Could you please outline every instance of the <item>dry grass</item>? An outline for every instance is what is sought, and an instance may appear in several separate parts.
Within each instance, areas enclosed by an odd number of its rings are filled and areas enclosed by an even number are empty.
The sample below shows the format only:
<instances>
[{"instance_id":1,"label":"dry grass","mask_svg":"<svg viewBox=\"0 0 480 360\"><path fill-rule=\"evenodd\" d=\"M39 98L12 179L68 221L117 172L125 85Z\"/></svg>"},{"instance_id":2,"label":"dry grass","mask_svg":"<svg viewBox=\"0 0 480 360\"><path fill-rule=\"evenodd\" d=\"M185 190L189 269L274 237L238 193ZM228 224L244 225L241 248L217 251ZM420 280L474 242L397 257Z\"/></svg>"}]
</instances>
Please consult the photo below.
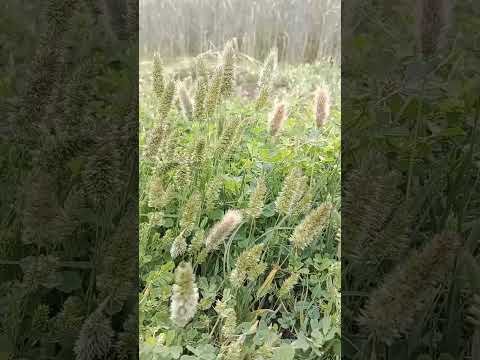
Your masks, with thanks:
<instances>
[{"instance_id":1,"label":"dry grass","mask_svg":"<svg viewBox=\"0 0 480 360\"><path fill-rule=\"evenodd\" d=\"M162 57L187 56L221 48L227 39L236 38L240 52L256 58L264 58L271 47L277 46L279 50L280 61L297 62L313 62L318 59L331 58L339 62L340 58L340 0L306 0L302 1L290 0L264 0L260 1L248 0L170 0L161 1L140 0L140 42L142 55L149 55L157 49L162 49Z\"/></svg>"}]
</instances>

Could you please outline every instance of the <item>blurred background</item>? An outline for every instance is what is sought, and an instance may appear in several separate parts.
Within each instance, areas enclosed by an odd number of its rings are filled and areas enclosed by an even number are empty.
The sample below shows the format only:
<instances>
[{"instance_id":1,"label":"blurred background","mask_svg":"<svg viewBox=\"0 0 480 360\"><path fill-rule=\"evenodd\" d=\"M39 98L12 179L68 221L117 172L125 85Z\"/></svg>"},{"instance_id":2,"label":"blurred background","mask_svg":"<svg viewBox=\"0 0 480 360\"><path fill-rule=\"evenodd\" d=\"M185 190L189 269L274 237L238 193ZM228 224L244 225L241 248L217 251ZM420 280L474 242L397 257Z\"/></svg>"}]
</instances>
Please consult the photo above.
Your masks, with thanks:
<instances>
[{"instance_id":1,"label":"blurred background","mask_svg":"<svg viewBox=\"0 0 480 360\"><path fill-rule=\"evenodd\" d=\"M229 39L235 38L240 52L257 59L263 59L274 45L278 48L279 61L285 61L291 63L313 63L320 60L326 60L340 63L340 42L341 38L340 17L341 4L339 0L139 0L140 18L140 58L150 58L153 52L160 48L163 58L170 58L196 55L211 50L215 51L222 48Z\"/></svg>"}]
</instances>

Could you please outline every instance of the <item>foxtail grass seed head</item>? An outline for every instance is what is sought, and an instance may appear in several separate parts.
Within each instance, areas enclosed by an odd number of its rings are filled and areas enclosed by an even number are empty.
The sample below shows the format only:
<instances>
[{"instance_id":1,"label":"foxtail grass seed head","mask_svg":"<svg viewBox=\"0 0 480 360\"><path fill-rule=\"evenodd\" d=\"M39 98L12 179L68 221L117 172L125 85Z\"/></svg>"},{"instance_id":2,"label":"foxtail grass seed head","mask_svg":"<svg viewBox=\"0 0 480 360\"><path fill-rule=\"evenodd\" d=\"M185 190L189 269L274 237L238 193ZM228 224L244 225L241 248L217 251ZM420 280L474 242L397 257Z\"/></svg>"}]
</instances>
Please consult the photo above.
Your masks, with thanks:
<instances>
[{"instance_id":1,"label":"foxtail grass seed head","mask_svg":"<svg viewBox=\"0 0 480 360\"><path fill-rule=\"evenodd\" d=\"M244 336L240 336L237 340L223 344L220 350L220 354L218 356L218 360L243 360L245 355L243 351L244 345Z\"/></svg>"},{"instance_id":2,"label":"foxtail grass seed head","mask_svg":"<svg viewBox=\"0 0 480 360\"><path fill-rule=\"evenodd\" d=\"M208 77L199 77L197 80L195 92L194 96L193 113L193 119L197 121L202 121L205 117L205 100L207 92L208 86Z\"/></svg>"},{"instance_id":3,"label":"foxtail grass seed head","mask_svg":"<svg viewBox=\"0 0 480 360\"><path fill-rule=\"evenodd\" d=\"M205 248L203 248L197 255L195 260L197 264L202 264L207 260L208 254L208 250Z\"/></svg>"},{"instance_id":4,"label":"foxtail grass seed head","mask_svg":"<svg viewBox=\"0 0 480 360\"><path fill-rule=\"evenodd\" d=\"M330 114L330 96L326 89L319 89L316 94L315 115L316 113L316 124L318 128L322 128L326 123Z\"/></svg>"},{"instance_id":5,"label":"foxtail grass seed head","mask_svg":"<svg viewBox=\"0 0 480 360\"><path fill-rule=\"evenodd\" d=\"M172 136L171 137L172 132L170 126L164 123L160 123L151 129L149 132L144 150L144 155L148 160L153 160L163 146L168 145L168 142L171 140ZM165 156L165 155L162 151L162 155Z\"/></svg>"},{"instance_id":6,"label":"foxtail grass seed head","mask_svg":"<svg viewBox=\"0 0 480 360\"><path fill-rule=\"evenodd\" d=\"M223 338L228 339L232 338L235 334L236 329L237 325L237 317L234 309L233 308L229 308L226 315L227 315L224 321L224 323L222 327L222 334Z\"/></svg>"},{"instance_id":7,"label":"foxtail grass seed head","mask_svg":"<svg viewBox=\"0 0 480 360\"><path fill-rule=\"evenodd\" d=\"M221 92L222 96L226 97L230 96L233 90L234 72L234 59L235 53L232 41L229 41L225 46L223 53L223 80L220 93Z\"/></svg>"},{"instance_id":8,"label":"foxtail grass seed head","mask_svg":"<svg viewBox=\"0 0 480 360\"><path fill-rule=\"evenodd\" d=\"M162 238L158 238L158 246L155 246L155 248L169 250L171 249L172 245L176 238L177 237L174 230L174 229L169 228L165 233Z\"/></svg>"},{"instance_id":9,"label":"foxtail grass seed head","mask_svg":"<svg viewBox=\"0 0 480 360\"><path fill-rule=\"evenodd\" d=\"M228 159L232 154L235 148L239 143L239 139L242 133L242 129L240 121L229 121L225 123L225 124L222 132L217 144L215 151L215 155L220 159Z\"/></svg>"},{"instance_id":10,"label":"foxtail grass seed head","mask_svg":"<svg viewBox=\"0 0 480 360\"><path fill-rule=\"evenodd\" d=\"M256 102L255 106L258 111L265 107L266 104L271 91L272 85L273 74L275 70L276 66L277 56L277 52L274 48L269 54L265 60L264 64L259 77L258 85L258 89L259 93Z\"/></svg>"},{"instance_id":11,"label":"foxtail grass seed head","mask_svg":"<svg viewBox=\"0 0 480 360\"><path fill-rule=\"evenodd\" d=\"M228 210L223 217L221 221L217 222L212 228L209 233L205 241L206 248L208 252L215 251L233 232L241 223L243 219L241 211L237 210Z\"/></svg>"},{"instance_id":12,"label":"foxtail grass seed head","mask_svg":"<svg viewBox=\"0 0 480 360\"><path fill-rule=\"evenodd\" d=\"M171 320L177 327L183 327L191 320L192 320L196 312L199 298L198 288L195 282L195 278L191 264L183 262L175 269L175 284L173 285L170 309Z\"/></svg>"},{"instance_id":13,"label":"foxtail grass seed head","mask_svg":"<svg viewBox=\"0 0 480 360\"><path fill-rule=\"evenodd\" d=\"M201 196L199 192L194 192L190 197L183 207L180 219L180 225L185 235L185 236L189 236L191 232L197 224L198 220L200 216L202 205L202 201Z\"/></svg>"},{"instance_id":14,"label":"foxtail grass seed head","mask_svg":"<svg viewBox=\"0 0 480 360\"><path fill-rule=\"evenodd\" d=\"M259 77L258 84L258 88L260 89L266 85L270 85L271 82L273 77L273 72L275 71L277 58L277 53L276 49L272 49L265 60Z\"/></svg>"},{"instance_id":15,"label":"foxtail grass seed head","mask_svg":"<svg viewBox=\"0 0 480 360\"><path fill-rule=\"evenodd\" d=\"M299 225L295 228L293 233L290 238L290 241L294 247L294 248L302 250L308 246L322 233L323 229L329 218L333 206L328 203L323 203L317 208L311 211Z\"/></svg>"},{"instance_id":16,"label":"foxtail grass seed head","mask_svg":"<svg viewBox=\"0 0 480 360\"><path fill-rule=\"evenodd\" d=\"M446 232L435 236L421 251L415 251L393 271L385 277L384 283L370 294L368 301L359 320L359 324L371 334L388 345L393 343L395 339L408 335L418 322L421 315L431 303L436 295L436 289L446 280L446 275L450 273L459 249L462 245L462 241L456 233Z\"/></svg>"},{"instance_id":17,"label":"foxtail grass seed head","mask_svg":"<svg viewBox=\"0 0 480 360\"><path fill-rule=\"evenodd\" d=\"M214 113L216 109L220 99L220 93L223 80L223 66L219 65L215 70L215 71L211 78L209 87L208 91L206 95L205 106L205 112L207 117L211 117Z\"/></svg>"},{"instance_id":18,"label":"foxtail grass seed head","mask_svg":"<svg viewBox=\"0 0 480 360\"><path fill-rule=\"evenodd\" d=\"M220 176L216 176L208 182L205 195L206 206L206 210L209 212L213 211L216 207L219 199L221 190L223 183L223 178Z\"/></svg>"},{"instance_id":19,"label":"foxtail grass seed head","mask_svg":"<svg viewBox=\"0 0 480 360\"><path fill-rule=\"evenodd\" d=\"M295 215L300 215L308 213L311 209L314 195L313 192L311 188L310 188L308 189L307 189L302 197L299 201L298 206L294 212Z\"/></svg>"},{"instance_id":20,"label":"foxtail grass seed head","mask_svg":"<svg viewBox=\"0 0 480 360\"><path fill-rule=\"evenodd\" d=\"M163 212L153 211L155 212L151 212L147 215L149 215L149 224L152 226L161 226L163 223L164 218L164 214Z\"/></svg>"},{"instance_id":21,"label":"foxtail grass seed head","mask_svg":"<svg viewBox=\"0 0 480 360\"><path fill-rule=\"evenodd\" d=\"M64 302L62 311L58 314L57 320L60 320L56 323L58 334L68 334L74 336L78 335L79 332L86 314L86 307L84 303L79 296L71 296Z\"/></svg>"},{"instance_id":22,"label":"foxtail grass seed head","mask_svg":"<svg viewBox=\"0 0 480 360\"><path fill-rule=\"evenodd\" d=\"M257 111L263 109L266 105L268 101L269 95L271 91L270 87L266 86L264 86L259 90L259 94L256 101L255 108Z\"/></svg>"},{"instance_id":23,"label":"foxtail grass seed head","mask_svg":"<svg viewBox=\"0 0 480 360\"><path fill-rule=\"evenodd\" d=\"M297 273L292 273L283 283L279 291L278 292L278 297L281 299L287 298L290 294L294 287L297 283L300 277L301 276Z\"/></svg>"},{"instance_id":24,"label":"foxtail grass seed head","mask_svg":"<svg viewBox=\"0 0 480 360\"><path fill-rule=\"evenodd\" d=\"M184 163L177 167L177 168L173 177L175 185L177 189L177 191L180 189L185 188L189 188L193 181L192 167L188 163Z\"/></svg>"},{"instance_id":25,"label":"foxtail grass seed head","mask_svg":"<svg viewBox=\"0 0 480 360\"><path fill-rule=\"evenodd\" d=\"M157 98L158 99L162 99L161 98L164 88L163 67L161 59L159 54L155 52L153 59L153 70L152 74L153 90Z\"/></svg>"},{"instance_id":26,"label":"foxtail grass seed head","mask_svg":"<svg viewBox=\"0 0 480 360\"><path fill-rule=\"evenodd\" d=\"M264 178L259 178L256 186L254 190L250 196L248 208L243 211L251 218L254 219L259 217L262 213L264 207L267 190L266 184Z\"/></svg>"},{"instance_id":27,"label":"foxtail grass seed head","mask_svg":"<svg viewBox=\"0 0 480 360\"><path fill-rule=\"evenodd\" d=\"M195 143L192 155L192 162L194 162L197 166L201 166L204 162L206 158L207 142L205 138L199 138Z\"/></svg>"},{"instance_id":28,"label":"foxtail grass seed head","mask_svg":"<svg viewBox=\"0 0 480 360\"><path fill-rule=\"evenodd\" d=\"M266 264L260 260L264 246L263 244L257 244L251 248L246 250L241 253L236 261L235 267L230 276L230 280L234 288L238 288L244 285L245 280L254 281L264 272L266 268Z\"/></svg>"},{"instance_id":29,"label":"foxtail grass seed head","mask_svg":"<svg viewBox=\"0 0 480 360\"><path fill-rule=\"evenodd\" d=\"M217 300L217 302L215 306L215 310L224 321L222 328L222 337L225 339L230 339L235 333L237 325L237 316L234 308L221 301Z\"/></svg>"},{"instance_id":30,"label":"foxtail grass seed head","mask_svg":"<svg viewBox=\"0 0 480 360\"><path fill-rule=\"evenodd\" d=\"M189 246L189 252L192 254L197 254L203 247L205 240L205 232L203 229L199 229L195 234Z\"/></svg>"},{"instance_id":31,"label":"foxtail grass seed head","mask_svg":"<svg viewBox=\"0 0 480 360\"><path fill-rule=\"evenodd\" d=\"M424 57L427 58L433 55L445 45L446 37L450 23L450 6L451 1L445 0L419 0L417 3L417 36L419 49Z\"/></svg>"},{"instance_id":32,"label":"foxtail grass seed head","mask_svg":"<svg viewBox=\"0 0 480 360\"><path fill-rule=\"evenodd\" d=\"M193 107L191 99L189 94L185 86L186 85L180 84L178 94L180 103L180 107L184 115L188 120L192 120L193 116Z\"/></svg>"},{"instance_id":33,"label":"foxtail grass seed head","mask_svg":"<svg viewBox=\"0 0 480 360\"><path fill-rule=\"evenodd\" d=\"M282 129L287 116L286 111L286 107L284 103L279 103L277 104L276 104L273 111L270 116L270 134L273 136L277 136Z\"/></svg>"},{"instance_id":34,"label":"foxtail grass seed head","mask_svg":"<svg viewBox=\"0 0 480 360\"><path fill-rule=\"evenodd\" d=\"M170 253L172 259L175 259L185 254L185 253L187 249L187 244L183 232L176 237L171 246Z\"/></svg>"},{"instance_id":35,"label":"foxtail grass seed head","mask_svg":"<svg viewBox=\"0 0 480 360\"><path fill-rule=\"evenodd\" d=\"M80 333L74 347L75 357L76 360L92 360L106 358L111 348L114 334L113 330L111 326L111 321L102 312L101 307L88 317L81 328Z\"/></svg>"},{"instance_id":36,"label":"foxtail grass seed head","mask_svg":"<svg viewBox=\"0 0 480 360\"><path fill-rule=\"evenodd\" d=\"M282 186L281 192L279 193L275 202L275 205L277 212L283 215L292 215L298 207L301 199L304 195L307 188L307 178L303 174L302 170L298 168L293 168L289 173L285 179Z\"/></svg>"},{"instance_id":37,"label":"foxtail grass seed head","mask_svg":"<svg viewBox=\"0 0 480 360\"><path fill-rule=\"evenodd\" d=\"M160 101L158 111L159 116L161 120L167 116L171 109L175 95L176 87L175 83L173 79L170 79L167 83L160 99Z\"/></svg>"},{"instance_id":38,"label":"foxtail grass seed head","mask_svg":"<svg viewBox=\"0 0 480 360\"><path fill-rule=\"evenodd\" d=\"M160 176L154 176L151 182L149 187L148 198L148 206L158 209L162 209L168 205L173 199L175 195L174 188L170 185L165 186Z\"/></svg>"}]
</instances>

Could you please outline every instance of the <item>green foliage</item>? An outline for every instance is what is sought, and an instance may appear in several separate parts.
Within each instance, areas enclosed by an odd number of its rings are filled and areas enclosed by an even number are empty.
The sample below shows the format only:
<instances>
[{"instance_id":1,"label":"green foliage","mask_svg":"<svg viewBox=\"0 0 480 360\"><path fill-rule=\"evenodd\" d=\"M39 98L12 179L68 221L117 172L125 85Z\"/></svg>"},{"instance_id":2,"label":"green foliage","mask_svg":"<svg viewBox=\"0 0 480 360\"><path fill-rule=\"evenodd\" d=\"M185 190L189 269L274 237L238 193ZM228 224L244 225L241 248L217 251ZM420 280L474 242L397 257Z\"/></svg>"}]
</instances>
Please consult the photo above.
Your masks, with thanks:
<instances>
[{"instance_id":1,"label":"green foliage","mask_svg":"<svg viewBox=\"0 0 480 360\"><path fill-rule=\"evenodd\" d=\"M257 76L246 75L259 71L250 64L237 62L226 84L234 86L228 98L218 96L225 71L227 52L222 71L216 60L206 68L191 66L192 77L203 83L202 94L195 94L193 122L174 109L162 120L156 113L155 95L149 82L151 67L146 64L141 70L141 78L146 80L141 91L141 150L143 155L154 153L158 155L140 157L140 204L140 355L142 359L189 360L248 359L340 359L340 265L337 255L339 222L340 176L340 148L339 69L325 64L279 67L281 80L269 81L270 94L283 94L291 109L281 135L270 136L267 111L256 110L256 100L243 94ZM171 321L172 287L177 286L173 275L181 262L191 263L199 296L195 316L180 328ZM333 101L331 120L322 130L315 127L314 92L320 80L329 86ZM159 121L164 121L174 139L157 136L155 142L144 141L157 132ZM203 104L206 92L207 98L208 118L203 117L199 104ZM289 239L304 238L303 245L293 249ZM176 66L166 64L165 71L173 74ZM213 74L209 85L204 79L209 72ZM317 217L316 208L329 209Z\"/></svg>"}]
</instances>

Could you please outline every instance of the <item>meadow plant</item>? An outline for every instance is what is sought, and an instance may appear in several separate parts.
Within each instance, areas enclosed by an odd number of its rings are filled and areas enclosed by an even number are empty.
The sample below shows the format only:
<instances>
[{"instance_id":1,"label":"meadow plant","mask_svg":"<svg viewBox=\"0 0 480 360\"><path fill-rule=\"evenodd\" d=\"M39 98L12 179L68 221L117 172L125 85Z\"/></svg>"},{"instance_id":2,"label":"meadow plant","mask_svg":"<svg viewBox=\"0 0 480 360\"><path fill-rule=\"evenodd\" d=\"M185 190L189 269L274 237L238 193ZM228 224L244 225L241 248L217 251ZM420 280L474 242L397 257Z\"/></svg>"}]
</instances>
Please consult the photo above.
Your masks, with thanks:
<instances>
[{"instance_id":1,"label":"meadow plant","mask_svg":"<svg viewBox=\"0 0 480 360\"><path fill-rule=\"evenodd\" d=\"M206 76L200 76L197 80L194 98L193 107L193 118L198 121L203 120L205 115L205 101L208 85L208 80Z\"/></svg>"},{"instance_id":2,"label":"meadow plant","mask_svg":"<svg viewBox=\"0 0 480 360\"><path fill-rule=\"evenodd\" d=\"M153 57L153 61L152 82L153 90L155 94L158 99L161 99L164 88L163 65L159 54L155 53Z\"/></svg>"},{"instance_id":3,"label":"meadow plant","mask_svg":"<svg viewBox=\"0 0 480 360\"><path fill-rule=\"evenodd\" d=\"M314 359L317 353L324 352L328 359L339 359L334 344L339 341L339 295L333 288L340 287L333 270L338 262L335 234L338 229L337 218L330 215L329 201L339 197L339 129L333 123L328 132L316 132L303 111L313 106L310 91L331 68L322 66L279 69L279 74L292 80L285 81L289 86L270 114L266 111L269 100L277 90L273 76L277 66L275 49L269 53L259 76L245 63L251 60L239 53L233 40L219 52L208 52L196 58L194 62L185 61L186 69L171 77L182 83L175 91L179 106L171 106L167 117L160 118L155 112L156 96L143 99L145 112L142 119L140 175L140 276L142 287L140 298L140 355L149 359L152 343L163 350L168 360L171 352L189 356L206 351L217 359L252 359L265 360L285 355L289 358L301 353L291 342L296 332L310 344L303 352L307 359ZM332 338L316 344L314 329L299 326L301 316L294 315L300 302L308 306L312 314L321 312L332 319L327 330ZM194 78L191 121L182 103L183 91L189 92L188 77ZM171 75L179 63L164 67ZM251 90L250 97L245 97L244 85ZM260 100L253 92L254 88L259 90ZM291 121L287 122L287 102Z\"/></svg>"},{"instance_id":4,"label":"meadow plant","mask_svg":"<svg viewBox=\"0 0 480 360\"><path fill-rule=\"evenodd\" d=\"M317 127L322 128L326 123L330 114L330 96L328 92L324 89L319 89L316 94L316 102L315 111L316 119L315 117Z\"/></svg>"},{"instance_id":5,"label":"meadow plant","mask_svg":"<svg viewBox=\"0 0 480 360\"><path fill-rule=\"evenodd\" d=\"M211 229L208 234L205 240L206 249L209 252L215 251L232 233L238 226L242 222L243 218L241 211L237 210L228 210L223 217L221 221L217 222Z\"/></svg>"},{"instance_id":6,"label":"meadow plant","mask_svg":"<svg viewBox=\"0 0 480 360\"><path fill-rule=\"evenodd\" d=\"M197 285L195 283L195 276L192 267L189 263L180 263L175 271L175 283L172 289L172 293L170 311L172 321L176 326L183 327L193 318L196 312L199 296Z\"/></svg>"},{"instance_id":7,"label":"meadow plant","mask_svg":"<svg viewBox=\"0 0 480 360\"><path fill-rule=\"evenodd\" d=\"M270 128L270 134L273 136L277 136L282 129L287 116L286 111L286 105L283 103L277 103L275 106L273 111L270 116L270 122L269 120Z\"/></svg>"}]
</instances>

